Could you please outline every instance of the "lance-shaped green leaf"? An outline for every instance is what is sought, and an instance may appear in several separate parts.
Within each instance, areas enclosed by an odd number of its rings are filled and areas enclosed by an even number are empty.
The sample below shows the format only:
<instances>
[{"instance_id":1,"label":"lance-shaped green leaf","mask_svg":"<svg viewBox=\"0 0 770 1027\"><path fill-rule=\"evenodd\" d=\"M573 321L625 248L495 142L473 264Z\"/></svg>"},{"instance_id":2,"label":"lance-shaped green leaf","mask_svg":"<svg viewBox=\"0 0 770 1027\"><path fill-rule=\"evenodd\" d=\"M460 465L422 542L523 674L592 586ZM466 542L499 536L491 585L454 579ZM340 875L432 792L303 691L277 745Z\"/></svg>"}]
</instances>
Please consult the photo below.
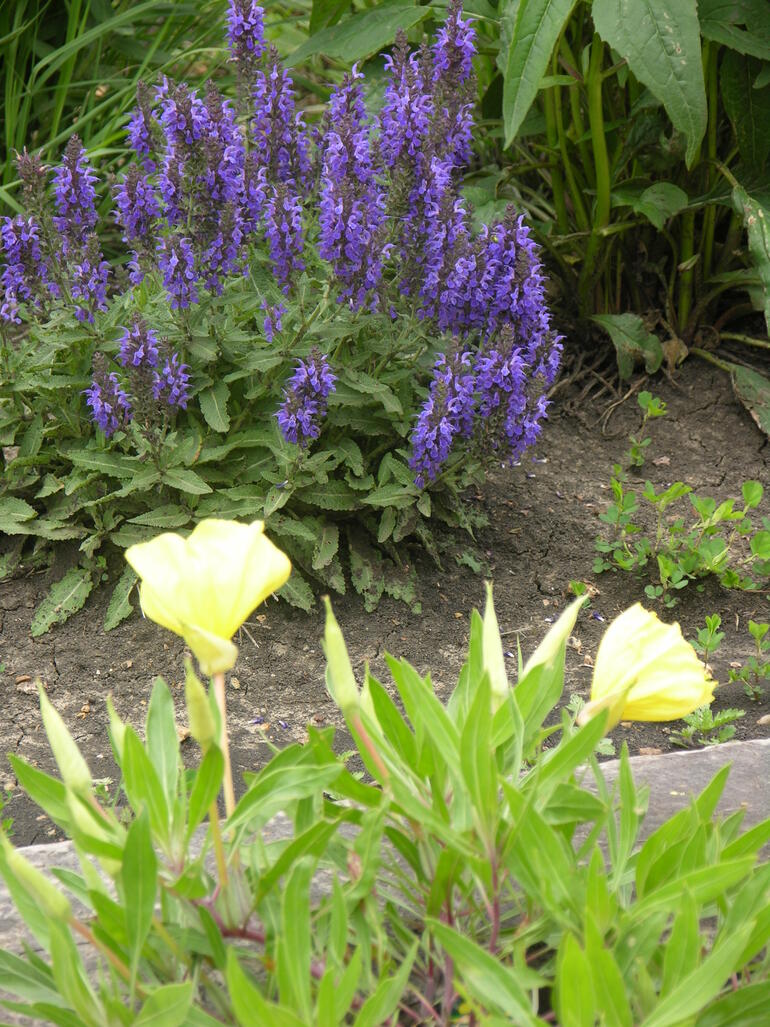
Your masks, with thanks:
<instances>
[{"instance_id":1,"label":"lance-shaped green leaf","mask_svg":"<svg viewBox=\"0 0 770 1027\"><path fill-rule=\"evenodd\" d=\"M701 57L700 32L696 0L678 0L677 4L666 0L594 0L592 10L595 27L601 38L627 61L632 72L664 106L675 128L685 136L687 141L686 161L688 168L693 165L707 126L707 106Z\"/></svg>"}]
</instances>

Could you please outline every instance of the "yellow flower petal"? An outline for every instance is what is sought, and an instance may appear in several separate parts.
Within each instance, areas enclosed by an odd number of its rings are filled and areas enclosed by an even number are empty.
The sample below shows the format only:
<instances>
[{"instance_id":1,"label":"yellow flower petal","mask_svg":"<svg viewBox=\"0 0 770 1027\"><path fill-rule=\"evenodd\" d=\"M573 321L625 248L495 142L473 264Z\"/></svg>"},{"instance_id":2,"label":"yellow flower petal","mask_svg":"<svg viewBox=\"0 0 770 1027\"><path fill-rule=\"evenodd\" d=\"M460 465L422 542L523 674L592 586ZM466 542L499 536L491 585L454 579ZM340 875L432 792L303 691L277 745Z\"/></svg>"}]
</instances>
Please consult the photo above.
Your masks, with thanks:
<instances>
[{"instance_id":1,"label":"yellow flower petal","mask_svg":"<svg viewBox=\"0 0 770 1027\"><path fill-rule=\"evenodd\" d=\"M265 537L261 520L247 525L236 522L213 519L199 523L187 538L167 532L147 542L130 547L126 552L126 559L141 578L140 600L145 616L184 637L207 674L218 673L234 666L237 649L229 640L248 616L266 597L285 583L291 572L291 564L285 554Z\"/></svg>"},{"instance_id":2,"label":"yellow flower petal","mask_svg":"<svg viewBox=\"0 0 770 1027\"><path fill-rule=\"evenodd\" d=\"M677 719L712 700L715 683L708 678L705 668L690 645L683 637L678 623L667 625L661 623L656 615L636 603L612 622L601 641L595 663L591 692L591 702L581 711L579 722L583 723L602 709L609 709L609 729L621 720L660 721Z\"/></svg>"}]
</instances>

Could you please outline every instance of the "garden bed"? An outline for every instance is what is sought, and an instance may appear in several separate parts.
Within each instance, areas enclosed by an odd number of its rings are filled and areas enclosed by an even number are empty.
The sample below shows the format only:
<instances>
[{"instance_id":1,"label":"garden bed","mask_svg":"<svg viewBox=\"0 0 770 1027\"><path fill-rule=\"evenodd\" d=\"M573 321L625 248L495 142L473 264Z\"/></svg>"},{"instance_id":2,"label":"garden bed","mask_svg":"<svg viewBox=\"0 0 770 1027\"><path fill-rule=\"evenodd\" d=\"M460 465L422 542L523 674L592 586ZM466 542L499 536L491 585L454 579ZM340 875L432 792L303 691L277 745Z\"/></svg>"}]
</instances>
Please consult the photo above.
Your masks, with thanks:
<instances>
[{"instance_id":1,"label":"garden bed","mask_svg":"<svg viewBox=\"0 0 770 1027\"><path fill-rule=\"evenodd\" d=\"M626 436L638 428L640 415L633 397L613 411L605 436L597 423L601 405L572 414L568 397L560 393L538 446L518 467L497 472L468 502L490 519L471 547L458 538L456 556L484 557L495 582L495 603L514 675L517 636L526 657L568 600L569 580L584 580L598 590L580 619L568 655L566 700L572 692L587 697L593 657L606 622L644 596L645 581L619 572L593 576L594 540L602 526L598 518L609 500L611 466L628 447ZM39 718L35 683L39 675L99 778L115 774L107 734L106 695L112 693L118 714L135 724L143 722L153 676L162 674L177 692L182 730L182 641L136 615L106 635L101 628L109 590L98 591L76 617L40 638L30 638L30 621L52 580L62 575L66 555L63 549L51 570L4 582L0 594L0 662L5 712L0 729L0 750L17 754L44 768L53 766ZM263 765L273 745L303 739L306 723L325 724L339 721L338 711L325 691L321 612L306 614L282 604L267 603L241 634L239 661L227 687L232 754L236 773ZM770 484L770 444L733 396L727 375L692 359L669 381L655 381L651 387L668 405L668 416L650 424L651 445L638 481L650 478L658 489L677 479L718 500L740 496L742 482L751 479ZM387 682L383 656L387 651L411 660L420 671L431 671L441 691L451 686L466 652L469 610L483 606L483 579L449 555L440 571L423 556L418 567L420 614L413 614L404 604L385 597L374 613L367 613L355 592L333 602L357 671L368 661L374 673ZM680 620L686 638L693 639L708 614L720 613L726 638L710 663L720 684L713 708L743 707L747 714L736 723L738 739L770 737L770 688L756 701L748 702L739 683L727 684L730 667L746 661L753 649L746 622L770 620L768 593L727 591L711 578L700 591L690 584L673 610L662 611L663 620ZM5 813L13 817L16 843L27 844L55 840L57 831L15 788L7 765L0 780L12 792ZM622 724L612 733L616 744L626 740L632 755L671 750L671 725ZM767 497L757 513L770 514Z\"/></svg>"}]
</instances>

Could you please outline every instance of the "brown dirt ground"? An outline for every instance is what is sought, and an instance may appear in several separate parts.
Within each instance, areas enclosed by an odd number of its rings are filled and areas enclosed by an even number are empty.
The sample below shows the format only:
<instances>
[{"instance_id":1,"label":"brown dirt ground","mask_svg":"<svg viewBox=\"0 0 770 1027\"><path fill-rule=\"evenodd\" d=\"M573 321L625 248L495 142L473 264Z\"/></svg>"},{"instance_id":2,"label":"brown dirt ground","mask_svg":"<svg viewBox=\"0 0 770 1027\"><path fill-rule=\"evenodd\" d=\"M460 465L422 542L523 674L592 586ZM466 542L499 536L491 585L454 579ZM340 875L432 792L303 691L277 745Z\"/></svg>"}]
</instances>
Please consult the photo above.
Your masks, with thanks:
<instances>
[{"instance_id":1,"label":"brown dirt ground","mask_svg":"<svg viewBox=\"0 0 770 1027\"><path fill-rule=\"evenodd\" d=\"M592 575L594 538L601 526L597 518L608 502L611 465L627 448L626 435L640 426L634 397L614 411L605 436L596 420L601 408L556 400L539 446L519 467L499 470L469 502L488 515L489 525L478 533L477 545L491 565L498 617L514 672L517 635L526 657L568 600L569 579L582 579L598 587L591 608L581 615L569 652L565 696L589 693L592 659L606 622L644 595L644 582L622 574ZM153 677L161 673L174 688L181 728L184 643L136 614L107 635L101 630L108 590L93 595L83 610L66 624L35 640L28 635L31 617L52 579L52 570L0 583L0 688L6 712L0 723L0 753L14 752L46 770L53 765L40 723L34 681L39 676L87 756L95 777L115 775L107 734L105 698L111 691L118 712L135 725L143 722ZM340 723L338 714L324 688L321 611L306 614L271 601L250 621L240 639L240 658L227 690L235 772L260 767L270 755L268 740L278 746L303 738L306 724ZM643 472L658 486L679 479L718 499L740 495L741 482L752 477L770 486L770 443L733 396L727 375L691 358L671 381L663 377L645 385L668 402L669 416L651 423L652 446ZM366 614L356 593L335 598L334 605L358 672L366 661L387 682L383 653L406 657L423 673L430 669L441 695L447 694L464 659L470 610L483 604L483 579L449 558L441 571L422 557L418 563L422 613L414 616L405 605L385 597L375 614ZM663 611L664 620L680 619L686 637L693 638L708 613L720 612L726 637L711 666L720 686L714 707L743 706L748 712L738 724L737 738L768 737L770 726L758 722L770 712L770 686L760 702L748 703L739 684L727 684L729 667L752 653L746 621L770 618L768 594L728 592L712 581L700 592L690 585L675 611ZM55 840L57 831L17 789L9 765L0 768L0 784L11 791L5 814L13 817L17 844ZM627 741L631 754L671 748L668 725L620 725L614 732L615 742ZM770 495L759 511L770 516ZM194 760L194 742L182 746Z\"/></svg>"}]
</instances>

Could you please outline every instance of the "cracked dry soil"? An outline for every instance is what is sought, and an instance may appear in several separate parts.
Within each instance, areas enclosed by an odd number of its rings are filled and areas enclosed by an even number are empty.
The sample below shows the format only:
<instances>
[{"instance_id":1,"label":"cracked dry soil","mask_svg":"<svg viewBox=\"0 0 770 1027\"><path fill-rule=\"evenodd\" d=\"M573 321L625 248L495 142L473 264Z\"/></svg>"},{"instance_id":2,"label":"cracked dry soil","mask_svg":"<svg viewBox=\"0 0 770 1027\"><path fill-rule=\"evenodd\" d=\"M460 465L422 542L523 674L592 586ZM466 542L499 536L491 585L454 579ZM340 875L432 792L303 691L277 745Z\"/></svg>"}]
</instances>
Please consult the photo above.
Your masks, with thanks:
<instances>
[{"instance_id":1,"label":"cracked dry soil","mask_svg":"<svg viewBox=\"0 0 770 1027\"><path fill-rule=\"evenodd\" d=\"M491 566L498 617L514 673L517 636L526 658L567 602L569 579L583 579L597 588L591 607L582 613L569 649L565 693L589 694L592 660L606 622L644 595L644 581L622 573L593 576L594 539L603 526L597 518L609 501L611 466L627 450L627 434L639 428L639 409L633 397L614 412L605 436L596 422L597 410L582 410L579 418L557 400L536 450L518 467L500 470L466 500L488 515L489 525L477 534L476 545ZM163 674L175 694L179 726L183 732L183 642L136 614L106 635L101 628L109 590L95 593L77 616L37 640L28 635L32 615L50 583L52 571L0 582L0 687L5 711L0 723L0 754L15 753L47 771L54 768L38 713L35 680L39 677L83 750L97 779L116 777L107 736L106 695L111 692L119 714L135 725L143 723L153 678ZM340 718L324 687L324 661L320 643L323 621L319 606L309 615L272 601L255 614L240 638L240 658L227 687L232 753L236 774L262 766L271 753L268 741L278 746L304 738L306 724L340 724ZM769 491L759 512L770 517L770 444L733 395L726 375L691 358L670 382L662 378L645 386L668 402L668 416L651 422L649 456L636 486L649 477L658 488L677 479L718 500L739 495L743 480L760 479ZM447 555L442 571L418 556L421 615L386 596L375 613L367 614L354 591L333 600L357 673L368 661L374 673L388 683L384 652L409 659L422 673L430 670L440 694L446 697L464 660L470 610L483 605L483 579ZM744 707L747 715L737 723L737 739L769 736L770 685L759 702L748 702L740 684L728 684L729 668L747 659L753 650L747 620L770 620L770 595L727 591L709 579L701 591L688 586L674 611L662 611L663 620L679 619L687 639L694 638L706 615L720 612L726 637L710 665L719 684L714 708ZM4 815L13 817L17 845L55 840L58 831L16 787L10 765L2 759L0 784L11 792ZM632 754L669 750L672 725L627 724L612 732L617 745L626 740ZM186 739L181 748L189 762L197 758L195 743ZM340 732L339 745L346 749L350 740Z\"/></svg>"}]
</instances>

